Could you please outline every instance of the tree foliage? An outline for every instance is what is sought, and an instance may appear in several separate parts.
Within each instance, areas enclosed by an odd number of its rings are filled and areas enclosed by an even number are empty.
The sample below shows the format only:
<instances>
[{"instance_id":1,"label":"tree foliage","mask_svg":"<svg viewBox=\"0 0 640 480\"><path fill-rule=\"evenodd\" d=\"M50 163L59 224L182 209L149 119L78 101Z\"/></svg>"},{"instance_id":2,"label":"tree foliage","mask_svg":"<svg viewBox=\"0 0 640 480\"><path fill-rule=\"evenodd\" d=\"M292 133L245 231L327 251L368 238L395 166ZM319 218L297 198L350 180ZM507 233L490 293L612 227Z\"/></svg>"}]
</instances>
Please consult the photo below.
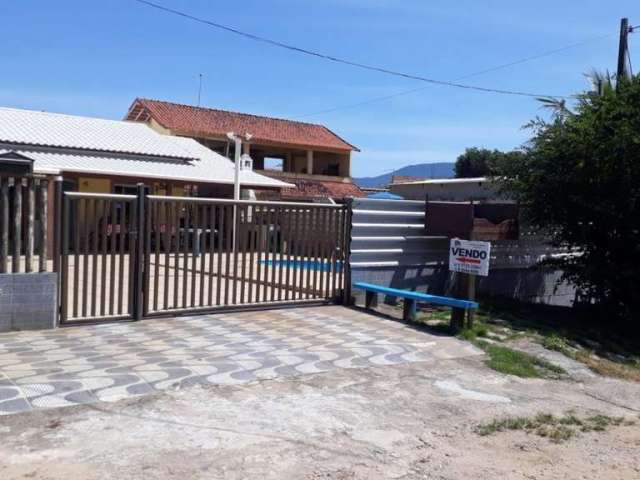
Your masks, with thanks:
<instances>
[{"instance_id":1,"label":"tree foliage","mask_svg":"<svg viewBox=\"0 0 640 480\"><path fill-rule=\"evenodd\" d=\"M495 165L506 160L517 158L521 153L516 151L510 152L502 152L498 150L492 150L474 147L472 148L467 148L464 153L457 158L455 165L455 174L456 178L465 178L482 177L491 175Z\"/></svg>"},{"instance_id":2,"label":"tree foliage","mask_svg":"<svg viewBox=\"0 0 640 480\"><path fill-rule=\"evenodd\" d=\"M525 154L519 160L502 162L493 169L509 195L519 200L529 221L548 234L554 244L566 246L576 250L579 254L555 260L565 272L565 276L598 303L610 307L623 317L640 319L640 77L621 80L616 87L611 88L605 83L592 91L579 95L577 105L572 112L564 108L562 115L555 115L548 121L537 119L530 124L534 134L524 150Z\"/></svg>"}]
</instances>

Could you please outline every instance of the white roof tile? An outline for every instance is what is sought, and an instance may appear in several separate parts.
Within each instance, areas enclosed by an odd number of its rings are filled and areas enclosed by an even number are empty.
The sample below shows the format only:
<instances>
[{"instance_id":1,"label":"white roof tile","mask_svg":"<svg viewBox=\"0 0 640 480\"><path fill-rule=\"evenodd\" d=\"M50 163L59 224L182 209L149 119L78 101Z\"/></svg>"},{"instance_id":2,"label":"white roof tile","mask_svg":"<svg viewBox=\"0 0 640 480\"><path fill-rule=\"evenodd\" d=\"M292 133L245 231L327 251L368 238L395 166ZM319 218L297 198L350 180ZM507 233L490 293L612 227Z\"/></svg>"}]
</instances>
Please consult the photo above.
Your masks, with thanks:
<instances>
[{"instance_id":1,"label":"white roof tile","mask_svg":"<svg viewBox=\"0 0 640 480\"><path fill-rule=\"evenodd\" d=\"M167 179L190 182L233 184L234 178L234 171L221 164L214 156L208 156L201 159L188 161L167 159L161 160L118 154L98 153L77 153L60 151L26 150L12 150L34 160L34 173L53 174L65 172L134 177L158 179ZM253 172L241 172L241 185L264 187L284 187L290 185Z\"/></svg>"},{"instance_id":2,"label":"white roof tile","mask_svg":"<svg viewBox=\"0 0 640 480\"><path fill-rule=\"evenodd\" d=\"M180 147L146 125L142 123L110 120L0 107L0 142L18 144L74 148L86 150L127 153L180 158L189 158L189 154Z\"/></svg>"},{"instance_id":3,"label":"white roof tile","mask_svg":"<svg viewBox=\"0 0 640 480\"><path fill-rule=\"evenodd\" d=\"M0 107L0 152L13 151L34 160L34 173L55 174L64 172L87 173L146 178L168 179L192 182L234 184L234 163L190 138L158 134L145 124L21 110ZM289 187L293 185L250 171L243 171L240 178L241 184L254 187Z\"/></svg>"}]
</instances>

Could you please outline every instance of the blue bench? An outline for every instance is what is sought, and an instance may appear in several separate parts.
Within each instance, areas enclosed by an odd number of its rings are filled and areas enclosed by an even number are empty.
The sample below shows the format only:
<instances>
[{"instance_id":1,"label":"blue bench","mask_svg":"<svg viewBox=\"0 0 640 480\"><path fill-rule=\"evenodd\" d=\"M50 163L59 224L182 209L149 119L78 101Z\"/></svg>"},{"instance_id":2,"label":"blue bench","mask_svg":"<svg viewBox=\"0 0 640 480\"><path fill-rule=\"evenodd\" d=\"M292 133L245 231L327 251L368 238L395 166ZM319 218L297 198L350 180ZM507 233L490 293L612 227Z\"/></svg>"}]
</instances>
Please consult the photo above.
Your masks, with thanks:
<instances>
[{"instance_id":1,"label":"blue bench","mask_svg":"<svg viewBox=\"0 0 640 480\"><path fill-rule=\"evenodd\" d=\"M474 301L457 299L453 298L422 293L406 290L397 289L363 282L357 282L352 287L365 291L365 308L372 308L377 306L377 294L383 294L404 299L403 318L406 321L414 321L416 312L416 302L420 301L467 310L478 309L478 303Z\"/></svg>"}]
</instances>

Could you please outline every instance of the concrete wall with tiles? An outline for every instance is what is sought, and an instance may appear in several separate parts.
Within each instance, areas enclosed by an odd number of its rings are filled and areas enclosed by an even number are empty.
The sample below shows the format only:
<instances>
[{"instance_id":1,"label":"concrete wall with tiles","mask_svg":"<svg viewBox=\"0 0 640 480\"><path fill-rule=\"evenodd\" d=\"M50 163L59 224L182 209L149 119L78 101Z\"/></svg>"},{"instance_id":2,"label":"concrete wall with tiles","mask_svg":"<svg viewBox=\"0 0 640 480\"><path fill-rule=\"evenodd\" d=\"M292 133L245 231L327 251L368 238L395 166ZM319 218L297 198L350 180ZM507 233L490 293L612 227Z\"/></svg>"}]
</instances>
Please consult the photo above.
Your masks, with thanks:
<instances>
[{"instance_id":1,"label":"concrete wall with tiles","mask_svg":"<svg viewBox=\"0 0 640 480\"><path fill-rule=\"evenodd\" d=\"M448 238L429 235L425 228L425 203L420 201L377 200L366 199L354 199L353 212L351 254L351 283L364 282L427 293L451 295L454 276L448 270ZM576 296L576 289L570 284L559 282L562 272L538 267L539 260L557 252L538 240L510 241L492 242L492 252L490 276L478 279L478 293L482 295L506 297L528 302L567 306L571 306ZM353 288L352 293L358 303L363 302L364 292Z\"/></svg>"},{"instance_id":2,"label":"concrete wall with tiles","mask_svg":"<svg viewBox=\"0 0 640 480\"><path fill-rule=\"evenodd\" d=\"M57 275L53 273L26 273L22 274L0 274L0 331L46 329L54 328L56 321Z\"/></svg>"}]
</instances>

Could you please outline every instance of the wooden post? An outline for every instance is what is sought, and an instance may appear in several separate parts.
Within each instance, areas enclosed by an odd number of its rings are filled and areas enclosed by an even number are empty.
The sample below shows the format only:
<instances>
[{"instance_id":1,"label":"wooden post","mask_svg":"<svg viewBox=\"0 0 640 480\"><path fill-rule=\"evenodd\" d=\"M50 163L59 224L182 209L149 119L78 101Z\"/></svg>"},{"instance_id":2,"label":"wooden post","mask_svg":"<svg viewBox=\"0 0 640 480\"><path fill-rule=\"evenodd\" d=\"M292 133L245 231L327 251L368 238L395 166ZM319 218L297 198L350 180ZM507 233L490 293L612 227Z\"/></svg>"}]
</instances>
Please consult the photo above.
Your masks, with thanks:
<instances>
[{"instance_id":1,"label":"wooden post","mask_svg":"<svg viewBox=\"0 0 640 480\"><path fill-rule=\"evenodd\" d=\"M475 275L463 273L456 273L454 279L454 295L458 298L462 299L475 300L476 282ZM452 308L450 324L453 329L457 331L467 328L472 328L474 320L474 313L473 309L468 309ZM473 199L471 197L470 202L471 231L467 233L466 237L471 240L473 239L473 224L475 216ZM465 320L465 312L467 315Z\"/></svg>"},{"instance_id":2,"label":"wooden post","mask_svg":"<svg viewBox=\"0 0 640 480\"><path fill-rule=\"evenodd\" d=\"M47 250L48 242L48 216L49 212L48 207L48 183L47 179L41 179L39 191L40 195L40 242L39 263L38 272L43 272L47 271L48 249Z\"/></svg>"},{"instance_id":3,"label":"wooden post","mask_svg":"<svg viewBox=\"0 0 640 480\"><path fill-rule=\"evenodd\" d=\"M0 177L0 256L0 273L8 273L8 255L9 251L8 247L9 241L9 179L6 177Z\"/></svg>"},{"instance_id":4,"label":"wooden post","mask_svg":"<svg viewBox=\"0 0 640 480\"><path fill-rule=\"evenodd\" d=\"M451 312L450 323L451 328L455 331L459 331L463 329L465 325L465 309L457 308L453 307ZM456 298L461 298L468 282L469 275L462 273L455 273L454 278L454 286L453 291Z\"/></svg>"},{"instance_id":5,"label":"wooden post","mask_svg":"<svg viewBox=\"0 0 640 480\"><path fill-rule=\"evenodd\" d=\"M22 237L22 177L14 177L14 216L13 220L14 226L14 238L12 254L12 273L19 273L20 269L20 261Z\"/></svg>"},{"instance_id":6,"label":"wooden post","mask_svg":"<svg viewBox=\"0 0 640 480\"><path fill-rule=\"evenodd\" d=\"M468 300L475 300L476 294L476 276L464 273L456 273L455 280L454 295L458 298ZM451 315L451 327L456 330L461 330L465 328L470 328L473 326L474 318L474 313L473 309L469 309L453 308Z\"/></svg>"},{"instance_id":7,"label":"wooden post","mask_svg":"<svg viewBox=\"0 0 640 480\"><path fill-rule=\"evenodd\" d=\"M35 232L34 228L35 220L35 179L30 177L27 181L27 231L25 249L25 272L30 273L33 271L34 237Z\"/></svg>"},{"instance_id":8,"label":"wooden post","mask_svg":"<svg viewBox=\"0 0 640 480\"><path fill-rule=\"evenodd\" d=\"M467 287L466 298L469 300L475 300L476 296L476 275L467 275ZM471 329L474 323L474 315L475 309L467 309L467 317L466 328Z\"/></svg>"}]
</instances>

